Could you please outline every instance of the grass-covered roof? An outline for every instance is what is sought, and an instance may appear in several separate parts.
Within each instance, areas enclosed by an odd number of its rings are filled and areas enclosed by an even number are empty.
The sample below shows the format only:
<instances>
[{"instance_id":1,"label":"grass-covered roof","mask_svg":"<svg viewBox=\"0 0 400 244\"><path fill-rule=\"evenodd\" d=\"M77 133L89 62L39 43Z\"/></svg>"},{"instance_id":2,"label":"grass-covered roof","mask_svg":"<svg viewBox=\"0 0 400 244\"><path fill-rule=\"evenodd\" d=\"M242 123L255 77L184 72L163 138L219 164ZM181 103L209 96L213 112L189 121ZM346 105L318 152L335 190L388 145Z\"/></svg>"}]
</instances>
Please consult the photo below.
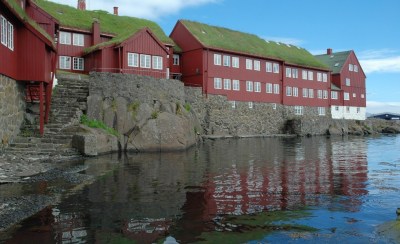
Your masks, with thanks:
<instances>
[{"instance_id":1,"label":"grass-covered roof","mask_svg":"<svg viewBox=\"0 0 400 244\"><path fill-rule=\"evenodd\" d=\"M328 67L322 63L306 50L295 46L271 41L267 41L255 35L232 30L225 28L213 26L197 22L185 20L180 20L184 25L205 47L221 49L265 57L281 59L291 64L295 64L309 67L313 67L327 69Z\"/></svg>"},{"instance_id":2,"label":"grass-covered roof","mask_svg":"<svg viewBox=\"0 0 400 244\"><path fill-rule=\"evenodd\" d=\"M55 47L53 38L42 28L33 20L31 19L21 7L20 3L19 5L15 0L3 0L4 3L14 10L14 11L18 16L24 23L29 25L37 31Z\"/></svg>"},{"instance_id":3,"label":"grass-covered roof","mask_svg":"<svg viewBox=\"0 0 400 244\"><path fill-rule=\"evenodd\" d=\"M96 20L100 23L100 28L101 32L116 35L111 41L97 45L97 46L89 48L86 52L89 52L102 46L113 44L119 44L141 29L148 27L162 43L175 45L173 41L168 37L157 23L149 20L126 16L119 16L111 14L106 11L100 10L89 11L89 10L82 11L70 6L59 4L45 0L36 0L37 5L43 9L59 21L61 26L91 31L93 21Z\"/></svg>"},{"instance_id":4,"label":"grass-covered roof","mask_svg":"<svg viewBox=\"0 0 400 244\"><path fill-rule=\"evenodd\" d=\"M327 54L319 55L315 55L316 58L327 65L328 65L334 75L335 74L340 73L341 70L344 64L351 52L352 51L342 51L344 52L339 52L333 53L329 55Z\"/></svg>"}]
</instances>

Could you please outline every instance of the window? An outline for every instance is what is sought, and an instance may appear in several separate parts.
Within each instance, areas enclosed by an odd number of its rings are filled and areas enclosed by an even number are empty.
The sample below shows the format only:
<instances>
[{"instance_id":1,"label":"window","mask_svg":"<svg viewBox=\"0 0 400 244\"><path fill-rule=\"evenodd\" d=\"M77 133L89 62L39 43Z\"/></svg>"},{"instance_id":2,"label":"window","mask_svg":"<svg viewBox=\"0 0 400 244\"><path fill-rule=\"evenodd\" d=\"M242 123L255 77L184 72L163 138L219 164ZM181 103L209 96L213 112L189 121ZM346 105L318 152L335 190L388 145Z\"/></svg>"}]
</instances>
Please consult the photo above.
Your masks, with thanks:
<instances>
[{"instance_id":1,"label":"window","mask_svg":"<svg viewBox=\"0 0 400 244\"><path fill-rule=\"evenodd\" d=\"M71 33L66 32L62 32L61 30L60 35L60 44L71 45Z\"/></svg>"},{"instance_id":2,"label":"window","mask_svg":"<svg viewBox=\"0 0 400 244\"><path fill-rule=\"evenodd\" d=\"M246 59L246 69L251 70L252 70L252 60L250 59Z\"/></svg>"},{"instance_id":3,"label":"window","mask_svg":"<svg viewBox=\"0 0 400 244\"><path fill-rule=\"evenodd\" d=\"M292 69L292 78L298 78L298 69Z\"/></svg>"},{"instance_id":4,"label":"window","mask_svg":"<svg viewBox=\"0 0 400 244\"><path fill-rule=\"evenodd\" d=\"M6 46L7 46L7 20L2 16L0 16L1 32L1 43Z\"/></svg>"},{"instance_id":5,"label":"window","mask_svg":"<svg viewBox=\"0 0 400 244\"><path fill-rule=\"evenodd\" d=\"M318 90L317 93L317 98L322 99L322 90Z\"/></svg>"},{"instance_id":6,"label":"window","mask_svg":"<svg viewBox=\"0 0 400 244\"><path fill-rule=\"evenodd\" d=\"M325 111L325 107L318 107L318 115L321 116L325 116L326 112Z\"/></svg>"},{"instance_id":7,"label":"window","mask_svg":"<svg viewBox=\"0 0 400 244\"><path fill-rule=\"evenodd\" d=\"M345 84L346 86L350 86L351 82L350 83L350 78L346 78Z\"/></svg>"},{"instance_id":8,"label":"window","mask_svg":"<svg viewBox=\"0 0 400 244\"><path fill-rule=\"evenodd\" d=\"M322 81L322 73L318 72L317 73L317 81L323 82Z\"/></svg>"},{"instance_id":9,"label":"window","mask_svg":"<svg viewBox=\"0 0 400 244\"><path fill-rule=\"evenodd\" d=\"M294 97L298 97L298 88L297 87L293 87L293 95Z\"/></svg>"},{"instance_id":10,"label":"window","mask_svg":"<svg viewBox=\"0 0 400 244\"><path fill-rule=\"evenodd\" d=\"M222 79L220 78L214 78L214 88L217 89L222 89Z\"/></svg>"},{"instance_id":11,"label":"window","mask_svg":"<svg viewBox=\"0 0 400 244\"><path fill-rule=\"evenodd\" d=\"M71 69L71 57L67 56L60 56L59 62L60 60L59 68L62 69Z\"/></svg>"},{"instance_id":12,"label":"window","mask_svg":"<svg viewBox=\"0 0 400 244\"><path fill-rule=\"evenodd\" d=\"M279 73L279 64L278 63L274 63L273 66L273 73Z\"/></svg>"},{"instance_id":13,"label":"window","mask_svg":"<svg viewBox=\"0 0 400 244\"><path fill-rule=\"evenodd\" d=\"M258 60L254 60L254 70L260 71L260 61Z\"/></svg>"},{"instance_id":14,"label":"window","mask_svg":"<svg viewBox=\"0 0 400 244\"><path fill-rule=\"evenodd\" d=\"M294 107L295 113L295 115L302 115L303 113L303 107L301 106L296 106Z\"/></svg>"},{"instance_id":15,"label":"window","mask_svg":"<svg viewBox=\"0 0 400 244\"><path fill-rule=\"evenodd\" d=\"M291 68L286 68L286 77L291 78Z\"/></svg>"},{"instance_id":16,"label":"window","mask_svg":"<svg viewBox=\"0 0 400 244\"><path fill-rule=\"evenodd\" d=\"M9 22L7 23L8 29L8 47L10 50L14 50L14 33L13 29L14 29L13 25Z\"/></svg>"},{"instance_id":17,"label":"window","mask_svg":"<svg viewBox=\"0 0 400 244\"><path fill-rule=\"evenodd\" d=\"M357 107L357 113L360 113L360 107Z\"/></svg>"},{"instance_id":18,"label":"window","mask_svg":"<svg viewBox=\"0 0 400 244\"><path fill-rule=\"evenodd\" d=\"M84 70L84 60L85 59L81 58L74 57L73 60L73 70L82 70L80 71Z\"/></svg>"},{"instance_id":19,"label":"window","mask_svg":"<svg viewBox=\"0 0 400 244\"><path fill-rule=\"evenodd\" d=\"M273 102L272 107L275 111L277 107L276 103L275 102L274 104Z\"/></svg>"},{"instance_id":20,"label":"window","mask_svg":"<svg viewBox=\"0 0 400 244\"><path fill-rule=\"evenodd\" d=\"M353 93L353 98L356 98L356 93Z\"/></svg>"},{"instance_id":21,"label":"window","mask_svg":"<svg viewBox=\"0 0 400 244\"><path fill-rule=\"evenodd\" d=\"M239 68L239 58L237 57L232 57L232 67L237 68Z\"/></svg>"},{"instance_id":22,"label":"window","mask_svg":"<svg viewBox=\"0 0 400 244\"><path fill-rule=\"evenodd\" d=\"M344 100L350 100L349 93L348 92L344 92Z\"/></svg>"},{"instance_id":23,"label":"window","mask_svg":"<svg viewBox=\"0 0 400 244\"><path fill-rule=\"evenodd\" d=\"M253 102L248 102L248 106L251 110L253 107Z\"/></svg>"},{"instance_id":24,"label":"window","mask_svg":"<svg viewBox=\"0 0 400 244\"><path fill-rule=\"evenodd\" d=\"M253 82L251 81L246 81L246 91L251 92L253 91Z\"/></svg>"},{"instance_id":25,"label":"window","mask_svg":"<svg viewBox=\"0 0 400 244\"><path fill-rule=\"evenodd\" d=\"M73 33L73 45L76 46L84 46L84 35L82 34Z\"/></svg>"},{"instance_id":26,"label":"window","mask_svg":"<svg viewBox=\"0 0 400 244\"><path fill-rule=\"evenodd\" d=\"M151 56L149 55L144 54L140 54L140 67L143 68L151 68Z\"/></svg>"},{"instance_id":27,"label":"window","mask_svg":"<svg viewBox=\"0 0 400 244\"><path fill-rule=\"evenodd\" d=\"M224 54L223 59L223 66L230 67L231 65L231 57L229 56L225 56Z\"/></svg>"},{"instance_id":28,"label":"window","mask_svg":"<svg viewBox=\"0 0 400 244\"><path fill-rule=\"evenodd\" d=\"M173 65L179 65L180 63L180 59L179 55L175 54L173 56Z\"/></svg>"},{"instance_id":29,"label":"window","mask_svg":"<svg viewBox=\"0 0 400 244\"><path fill-rule=\"evenodd\" d=\"M335 106L335 110L338 111L339 111L339 106Z\"/></svg>"},{"instance_id":30,"label":"window","mask_svg":"<svg viewBox=\"0 0 400 244\"><path fill-rule=\"evenodd\" d=\"M270 62L266 62L266 72L272 72L272 63Z\"/></svg>"},{"instance_id":31,"label":"window","mask_svg":"<svg viewBox=\"0 0 400 244\"><path fill-rule=\"evenodd\" d=\"M307 72L308 71L304 70L302 72L302 79L307 80Z\"/></svg>"},{"instance_id":32,"label":"window","mask_svg":"<svg viewBox=\"0 0 400 244\"><path fill-rule=\"evenodd\" d=\"M336 91L331 91L331 99L336 100L338 99L338 92Z\"/></svg>"},{"instance_id":33,"label":"window","mask_svg":"<svg viewBox=\"0 0 400 244\"><path fill-rule=\"evenodd\" d=\"M254 88L255 92L261 92L261 83L259 82L254 82Z\"/></svg>"},{"instance_id":34,"label":"window","mask_svg":"<svg viewBox=\"0 0 400 244\"><path fill-rule=\"evenodd\" d=\"M128 53L128 66L131 67L138 67L139 65L139 55L136 53Z\"/></svg>"},{"instance_id":35,"label":"window","mask_svg":"<svg viewBox=\"0 0 400 244\"><path fill-rule=\"evenodd\" d=\"M314 98L314 90L313 89L309 89L309 93L308 91L309 95L309 98Z\"/></svg>"},{"instance_id":36,"label":"window","mask_svg":"<svg viewBox=\"0 0 400 244\"><path fill-rule=\"evenodd\" d=\"M308 71L308 80L313 80L313 72L312 71Z\"/></svg>"},{"instance_id":37,"label":"window","mask_svg":"<svg viewBox=\"0 0 400 244\"><path fill-rule=\"evenodd\" d=\"M323 73L323 82L327 82L327 74L325 73Z\"/></svg>"},{"instance_id":38,"label":"window","mask_svg":"<svg viewBox=\"0 0 400 244\"><path fill-rule=\"evenodd\" d=\"M239 80L233 80L233 90L238 91L240 90L240 84Z\"/></svg>"},{"instance_id":39,"label":"window","mask_svg":"<svg viewBox=\"0 0 400 244\"><path fill-rule=\"evenodd\" d=\"M292 87L288 86L287 88L286 86L286 96L292 96Z\"/></svg>"},{"instance_id":40,"label":"window","mask_svg":"<svg viewBox=\"0 0 400 244\"><path fill-rule=\"evenodd\" d=\"M162 70L163 68L163 60L161 56L153 56L152 59L153 63L152 64L153 69Z\"/></svg>"},{"instance_id":41,"label":"window","mask_svg":"<svg viewBox=\"0 0 400 244\"><path fill-rule=\"evenodd\" d=\"M323 99L328 99L328 91L327 90L323 90Z\"/></svg>"},{"instance_id":42,"label":"window","mask_svg":"<svg viewBox=\"0 0 400 244\"><path fill-rule=\"evenodd\" d=\"M266 93L272 93L272 88L273 90L272 86L273 87L271 83L266 83Z\"/></svg>"},{"instance_id":43,"label":"window","mask_svg":"<svg viewBox=\"0 0 400 244\"><path fill-rule=\"evenodd\" d=\"M346 112L349 113L350 111L350 107L348 105L346 108Z\"/></svg>"},{"instance_id":44,"label":"window","mask_svg":"<svg viewBox=\"0 0 400 244\"><path fill-rule=\"evenodd\" d=\"M308 89L307 88L303 88L302 91L302 93L303 97L307 98L308 96Z\"/></svg>"},{"instance_id":45,"label":"window","mask_svg":"<svg viewBox=\"0 0 400 244\"><path fill-rule=\"evenodd\" d=\"M280 94L280 88L279 84L274 84L274 94Z\"/></svg>"},{"instance_id":46,"label":"window","mask_svg":"<svg viewBox=\"0 0 400 244\"><path fill-rule=\"evenodd\" d=\"M358 66L356 65L354 65L354 72L358 72Z\"/></svg>"},{"instance_id":47,"label":"window","mask_svg":"<svg viewBox=\"0 0 400 244\"><path fill-rule=\"evenodd\" d=\"M235 101L231 101L231 106L232 108L236 108L236 102Z\"/></svg>"},{"instance_id":48,"label":"window","mask_svg":"<svg viewBox=\"0 0 400 244\"><path fill-rule=\"evenodd\" d=\"M214 54L214 65L221 65L221 55L217 54Z\"/></svg>"},{"instance_id":49,"label":"window","mask_svg":"<svg viewBox=\"0 0 400 244\"><path fill-rule=\"evenodd\" d=\"M231 90L231 80L229 79L224 79L224 89L227 90Z\"/></svg>"},{"instance_id":50,"label":"window","mask_svg":"<svg viewBox=\"0 0 400 244\"><path fill-rule=\"evenodd\" d=\"M353 64L349 64L349 71L353 71L354 69L353 68Z\"/></svg>"},{"instance_id":51,"label":"window","mask_svg":"<svg viewBox=\"0 0 400 244\"><path fill-rule=\"evenodd\" d=\"M363 98L365 98L364 94L361 94L361 98L365 99Z\"/></svg>"}]
</instances>

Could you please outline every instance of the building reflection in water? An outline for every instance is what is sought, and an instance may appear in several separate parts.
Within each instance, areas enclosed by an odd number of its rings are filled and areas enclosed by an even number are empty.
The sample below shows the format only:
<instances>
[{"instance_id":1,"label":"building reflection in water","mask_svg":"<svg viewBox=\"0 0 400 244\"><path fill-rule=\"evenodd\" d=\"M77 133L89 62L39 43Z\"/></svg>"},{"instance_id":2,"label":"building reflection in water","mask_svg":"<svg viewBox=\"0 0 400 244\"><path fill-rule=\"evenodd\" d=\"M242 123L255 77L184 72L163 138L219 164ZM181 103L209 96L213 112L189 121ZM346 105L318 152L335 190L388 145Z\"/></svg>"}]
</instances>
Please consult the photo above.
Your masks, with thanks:
<instances>
[{"instance_id":1,"label":"building reflection in water","mask_svg":"<svg viewBox=\"0 0 400 244\"><path fill-rule=\"evenodd\" d=\"M151 243L172 233L179 233L179 240L188 242L205 231L212 230L211 222L217 215L235 215L252 214L265 211L297 209L304 206L324 206L333 210L338 207L346 211L358 211L362 202L362 196L366 194L367 175L366 142L362 139L327 139L323 137L281 139L280 138L225 140L209 141L196 148L184 152L155 154L133 154L120 160L118 168L99 178L95 183L84 188L81 192L68 197L49 213L54 239L63 242L77 242L81 241L104 242L117 238L136 240L140 243ZM104 157L85 161L87 174L98 175L103 171L110 168L110 159L114 165L118 160L114 158Z\"/></svg>"}]
</instances>

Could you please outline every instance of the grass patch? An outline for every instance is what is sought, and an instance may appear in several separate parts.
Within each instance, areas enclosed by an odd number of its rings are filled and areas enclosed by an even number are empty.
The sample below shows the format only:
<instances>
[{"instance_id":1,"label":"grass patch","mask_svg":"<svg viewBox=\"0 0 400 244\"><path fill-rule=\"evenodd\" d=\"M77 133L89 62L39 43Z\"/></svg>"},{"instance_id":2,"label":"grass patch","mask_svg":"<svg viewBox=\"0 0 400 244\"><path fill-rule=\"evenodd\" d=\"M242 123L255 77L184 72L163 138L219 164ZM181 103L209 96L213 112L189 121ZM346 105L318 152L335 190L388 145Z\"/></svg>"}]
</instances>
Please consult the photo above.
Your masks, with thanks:
<instances>
[{"instance_id":1,"label":"grass patch","mask_svg":"<svg viewBox=\"0 0 400 244\"><path fill-rule=\"evenodd\" d=\"M184 106L186 111L189 112L191 111L191 105L189 103L185 103L185 105Z\"/></svg>"},{"instance_id":2,"label":"grass patch","mask_svg":"<svg viewBox=\"0 0 400 244\"><path fill-rule=\"evenodd\" d=\"M159 112L157 111L153 111L151 115L152 120L153 119L157 119L159 115Z\"/></svg>"},{"instance_id":3,"label":"grass patch","mask_svg":"<svg viewBox=\"0 0 400 244\"><path fill-rule=\"evenodd\" d=\"M108 133L115 136L120 136L119 132L114 129L109 127L106 125L101 121L96 120L92 120L87 117L87 115L82 115L80 119L80 123L87 126L91 128L98 128L102 129Z\"/></svg>"},{"instance_id":4,"label":"grass patch","mask_svg":"<svg viewBox=\"0 0 400 244\"><path fill-rule=\"evenodd\" d=\"M140 102L138 101L136 101L128 105L128 110L131 114L132 115L132 119L134 119L135 121L137 114L137 112L140 106Z\"/></svg>"}]
</instances>

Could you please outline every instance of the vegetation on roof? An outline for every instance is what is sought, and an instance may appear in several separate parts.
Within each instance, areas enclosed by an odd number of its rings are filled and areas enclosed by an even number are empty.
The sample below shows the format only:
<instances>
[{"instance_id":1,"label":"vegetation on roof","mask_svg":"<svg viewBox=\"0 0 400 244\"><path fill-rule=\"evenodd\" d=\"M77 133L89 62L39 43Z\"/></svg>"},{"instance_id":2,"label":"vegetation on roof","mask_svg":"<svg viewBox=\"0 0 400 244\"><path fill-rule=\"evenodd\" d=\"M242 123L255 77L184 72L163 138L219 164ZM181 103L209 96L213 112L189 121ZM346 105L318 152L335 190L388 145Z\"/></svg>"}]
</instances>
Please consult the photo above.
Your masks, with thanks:
<instances>
[{"instance_id":1,"label":"vegetation on roof","mask_svg":"<svg viewBox=\"0 0 400 244\"><path fill-rule=\"evenodd\" d=\"M160 41L166 44L176 45L168 36L167 37L159 25L154 22L144 19L126 16L118 16L102 10L97 10L91 11L87 10L83 11L70 6L59 4L45 0L36 0L37 5L39 6L60 22L60 25L67 27L91 31L93 21L97 20L100 24L100 28L101 32L116 35L109 42L103 43L85 50L85 52L90 52L104 46L121 43L138 31L144 28L149 28Z\"/></svg>"},{"instance_id":2,"label":"vegetation on roof","mask_svg":"<svg viewBox=\"0 0 400 244\"><path fill-rule=\"evenodd\" d=\"M327 65L331 69L333 74L341 73L340 72L344 64L351 52L352 51L345 51L343 52L339 52L333 53L329 55L327 54L319 55L315 55L316 58Z\"/></svg>"},{"instance_id":3,"label":"vegetation on roof","mask_svg":"<svg viewBox=\"0 0 400 244\"><path fill-rule=\"evenodd\" d=\"M271 41L267 41L255 35L232 30L225 28L213 26L197 22L185 20L180 20L186 27L204 46L221 49L228 50L260 56L280 59L284 60L288 63L311 67L322 68L327 69L328 67L322 63L306 50L295 46Z\"/></svg>"},{"instance_id":4,"label":"vegetation on roof","mask_svg":"<svg viewBox=\"0 0 400 244\"><path fill-rule=\"evenodd\" d=\"M26 12L22 9L20 4L19 4L14 0L5 0L6 4L15 11L15 12L23 22L31 26L41 34L54 45L52 46L55 47L53 38L42 28L26 14Z\"/></svg>"}]
</instances>

